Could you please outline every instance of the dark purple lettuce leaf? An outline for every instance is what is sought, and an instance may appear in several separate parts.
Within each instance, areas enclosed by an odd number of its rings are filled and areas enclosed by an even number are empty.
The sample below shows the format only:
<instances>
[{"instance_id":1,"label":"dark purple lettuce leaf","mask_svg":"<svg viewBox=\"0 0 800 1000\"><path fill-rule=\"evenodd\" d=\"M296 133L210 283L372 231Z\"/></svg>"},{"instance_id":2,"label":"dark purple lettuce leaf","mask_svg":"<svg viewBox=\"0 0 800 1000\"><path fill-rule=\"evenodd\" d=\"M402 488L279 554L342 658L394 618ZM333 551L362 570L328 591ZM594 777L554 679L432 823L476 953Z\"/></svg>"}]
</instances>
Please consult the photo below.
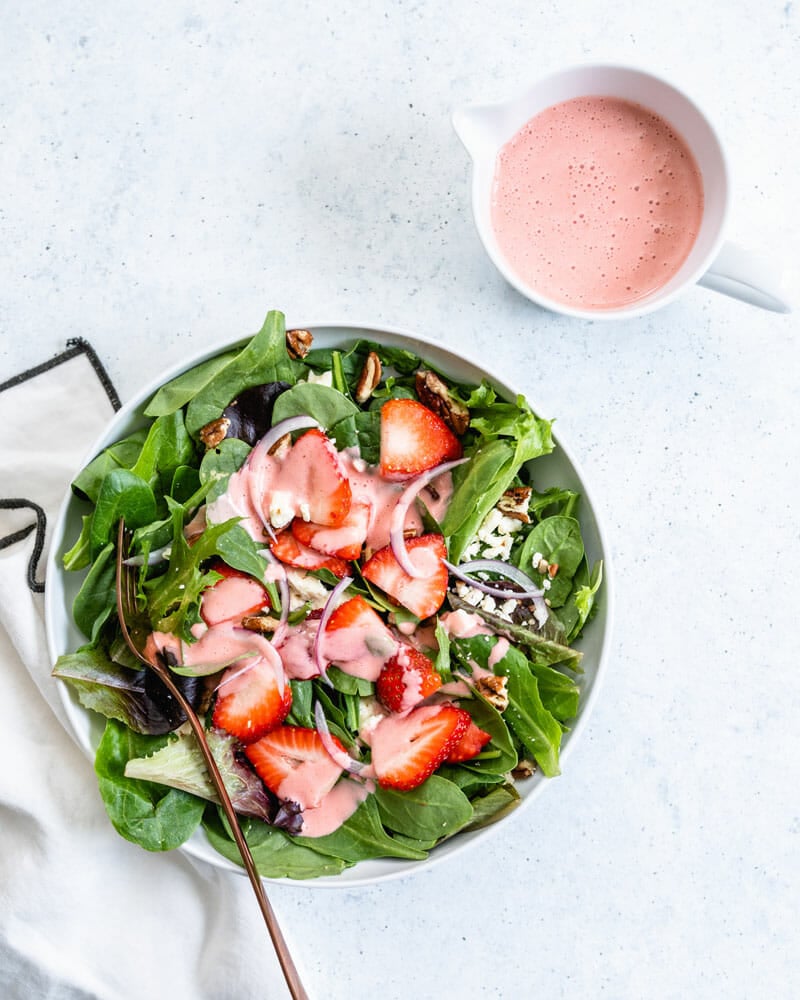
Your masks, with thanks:
<instances>
[{"instance_id":1,"label":"dark purple lettuce leaf","mask_svg":"<svg viewBox=\"0 0 800 1000\"><path fill-rule=\"evenodd\" d=\"M163 735L176 729L186 719L182 711L154 672L146 669L134 670L111 661L102 649L86 647L76 652L59 656L52 674L67 683L75 692L81 705L106 717L118 720L135 732L147 735ZM206 678L182 677L176 675L176 682L197 712L206 699Z\"/></svg>"},{"instance_id":2,"label":"dark purple lettuce leaf","mask_svg":"<svg viewBox=\"0 0 800 1000\"><path fill-rule=\"evenodd\" d=\"M244 390L223 410L222 417L230 421L225 437L237 437L252 446L265 435L271 426L274 403L280 394L290 388L290 383L281 381L275 381Z\"/></svg>"}]
</instances>

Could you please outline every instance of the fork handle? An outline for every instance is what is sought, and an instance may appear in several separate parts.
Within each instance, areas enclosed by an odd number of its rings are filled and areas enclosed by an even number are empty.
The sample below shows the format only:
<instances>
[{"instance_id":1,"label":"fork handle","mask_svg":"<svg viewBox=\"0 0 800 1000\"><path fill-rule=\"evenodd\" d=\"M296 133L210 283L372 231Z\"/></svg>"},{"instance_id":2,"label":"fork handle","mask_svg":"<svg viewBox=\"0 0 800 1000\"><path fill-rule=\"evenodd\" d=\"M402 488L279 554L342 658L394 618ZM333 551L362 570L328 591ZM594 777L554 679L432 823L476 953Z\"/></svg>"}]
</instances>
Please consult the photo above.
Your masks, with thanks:
<instances>
[{"instance_id":1,"label":"fork handle","mask_svg":"<svg viewBox=\"0 0 800 1000\"><path fill-rule=\"evenodd\" d=\"M167 669L159 663L154 664L148 661L148 665L155 671L184 711L197 739L213 784L228 820L271 938L285 979L293 1000L308 1000L308 995L304 988L263 885L220 772L207 741L202 723Z\"/></svg>"}]
</instances>

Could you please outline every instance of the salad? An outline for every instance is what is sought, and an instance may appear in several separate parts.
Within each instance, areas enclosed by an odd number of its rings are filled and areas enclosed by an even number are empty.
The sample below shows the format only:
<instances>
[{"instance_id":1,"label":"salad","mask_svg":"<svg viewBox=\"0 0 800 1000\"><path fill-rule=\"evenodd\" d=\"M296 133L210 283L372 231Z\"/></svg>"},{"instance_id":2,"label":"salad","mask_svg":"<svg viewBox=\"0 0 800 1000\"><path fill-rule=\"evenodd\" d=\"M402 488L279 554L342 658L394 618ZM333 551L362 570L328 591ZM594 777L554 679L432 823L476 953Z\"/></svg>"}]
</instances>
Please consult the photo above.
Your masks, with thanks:
<instances>
[{"instance_id":1,"label":"salad","mask_svg":"<svg viewBox=\"0 0 800 1000\"><path fill-rule=\"evenodd\" d=\"M568 488L537 489L535 460L553 450L551 427L522 398L503 400L488 382L461 384L408 350L359 339L340 349L317 348L309 331L286 329L283 314L274 310L246 346L214 356L161 387L145 407L146 425L104 450L77 475L72 490L85 506L82 529L63 559L64 569L83 573L72 615L86 642L58 659L53 671L105 725L94 758L99 788L112 824L121 835L151 851L179 848L201 827L212 847L235 864L241 861L189 725L153 671L143 669L122 640L115 603L116 538L120 517L133 532L128 563L136 569L138 605L151 624L144 655L167 665L207 728L208 739L261 875L302 879L332 875L372 857L422 860L444 840L498 820L520 802L517 785L535 772L556 777L562 737L578 713L582 653L573 646L596 610L603 565L588 563L578 518L579 494Z\"/></svg>"}]
</instances>

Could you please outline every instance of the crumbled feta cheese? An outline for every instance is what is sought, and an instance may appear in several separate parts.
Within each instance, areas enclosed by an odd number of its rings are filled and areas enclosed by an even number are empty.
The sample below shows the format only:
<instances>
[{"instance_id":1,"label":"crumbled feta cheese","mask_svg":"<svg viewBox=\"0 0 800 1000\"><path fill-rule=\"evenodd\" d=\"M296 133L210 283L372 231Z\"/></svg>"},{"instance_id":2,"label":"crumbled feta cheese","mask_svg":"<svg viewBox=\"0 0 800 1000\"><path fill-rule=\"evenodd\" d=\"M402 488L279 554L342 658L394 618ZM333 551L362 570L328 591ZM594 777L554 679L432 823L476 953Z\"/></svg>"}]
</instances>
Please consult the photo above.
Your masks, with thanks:
<instances>
[{"instance_id":1,"label":"crumbled feta cheese","mask_svg":"<svg viewBox=\"0 0 800 1000\"><path fill-rule=\"evenodd\" d=\"M324 608L330 593L321 581L304 571L291 568L287 568L287 577L289 585L291 599L290 603L293 608L308 602L313 609Z\"/></svg>"},{"instance_id":2,"label":"crumbled feta cheese","mask_svg":"<svg viewBox=\"0 0 800 1000\"><path fill-rule=\"evenodd\" d=\"M542 553L538 552L535 552L532 557L531 562L534 567L538 566L539 562L543 559Z\"/></svg>"},{"instance_id":3,"label":"crumbled feta cheese","mask_svg":"<svg viewBox=\"0 0 800 1000\"><path fill-rule=\"evenodd\" d=\"M306 381L310 384L317 384L331 387L333 383L333 374L331 370L316 374L310 371Z\"/></svg>"},{"instance_id":4,"label":"crumbled feta cheese","mask_svg":"<svg viewBox=\"0 0 800 1000\"><path fill-rule=\"evenodd\" d=\"M293 518L295 513L292 495L289 491L275 491L270 498L269 515L269 519L272 526L278 529L282 528L289 524Z\"/></svg>"},{"instance_id":5,"label":"crumbled feta cheese","mask_svg":"<svg viewBox=\"0 0 800 1000\"><path fill-rule=\"evenodd\" d=\"M498 530L501 535L510 535L515 533L521 529L523 521L503 515L498 525Z\"/></svg>"},{"instance_id":6,"label":"crumbled feta cheese","mask_svg":"<svg viewBox=\"0 0 800 1000\"><path fill-rule=\"evenodd\" d=\"M493 612L496 607L496 599L491 595L486 594L482 599L480 603L481 609L489 613Z\"/></svg>"},{"instance_id":7,"label":"crumbled feta cheese","mask_svg":"<svg viewBox=\"0 0 800 1000\"><path fill-rule=\"evenodd\" d=\"M499 606L498 612L501 616L510 620L511 615L515 609L518 603L517 601L512 599L504 602Z\"/></svg>"},{"instance_id":8,"label":"crumbled feta cheese","mask_svg":"<svg viewBox=\"0 0 800 1000\"><path fill-rule=\"evenodd\" d=\"M549 590L551 587L551 581L549 578L545 577L542 582L542 586L545 591Z\"/></svg>"}]
</instances>

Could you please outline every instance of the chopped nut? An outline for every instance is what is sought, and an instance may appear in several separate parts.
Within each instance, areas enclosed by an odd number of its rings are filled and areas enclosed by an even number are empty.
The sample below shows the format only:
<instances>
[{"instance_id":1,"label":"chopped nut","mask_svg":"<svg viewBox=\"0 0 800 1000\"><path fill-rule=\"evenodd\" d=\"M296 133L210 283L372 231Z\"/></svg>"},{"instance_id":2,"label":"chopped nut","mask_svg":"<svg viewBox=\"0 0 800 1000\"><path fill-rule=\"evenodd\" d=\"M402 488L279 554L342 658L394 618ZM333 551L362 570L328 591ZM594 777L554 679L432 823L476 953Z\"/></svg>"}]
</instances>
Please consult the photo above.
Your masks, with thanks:
<instances>
[{"instance_id":1,"label":"chopped nut","mask_svg":"<svg viewBox=\"0 0 800 1000\"><path fill-rule=\"evenodd\" d=\"M274 633L280 624L277 619L268 615L261 614L244 616L241 621L241 626L255 632L270 634Z\"/></svg>"},{"instance_id":2,"label":"chopped nut","mask_svg":"<svg viewBox=\"0 0 800 1000\"><path fill-rule=\"evenodd\" d=\"M536 763L526 759L521 759L515 768L511 772L513 777L517 779L522 779L530 777L536 771Z\"/></svg>"},{"instance_id":3,"label":"chopped nut","mask_svg":"<svg viewBox=\"0 0 800 1000\"><path fill-rule=\"evenodd\" d=\"M476 680L475 687L478 692L500 712L504 711L508 705L509 699L507 691L507 678L504 676L487 675Z\"/></svg>"},{"instance_id":4,"label":"chopped nut","mask_svg":"<svg viewBox=\"0 0 800 1000\"><path fill-rule=\"evenodd\" d=\"M220 417L210 422L199 431L199 436L208 451L217 447L226 436L231 424L230 418L225 417Z\"/></svg>"},{"instance_id":5,"label":"chopped nut","mask_svg":"<svg viewBox=\"0 0 800 1000\"><path fill-rule=\"evenodd\" d=\"M297 329L286 331L286 342L287 350L290 356L295 359L301 359L307 356L312 344L313 336L309 330Z\"/></svg>"},{"instance_id":6,"label":"chopped nut","mask_svg":"<svg viewBox=\"0 0 800 1000\"><path fill-rule=\"evenodd\" d=\"M538 572L543 575L547 574L549 569L549 565L550 565L546 559L542 558L538 562L535 567Z\"/></svg>"},{"instance_id":7,"label":"chopped nut","mask_svg":"<svg viewBox=\"0 0 800 1000\"><path fill-rule=\"evenodd\" d=\"M382 375L382 366L379 357L374 351L370 351L363 366L355 394L355 401L360 404L365 403L379 383Z\"/></svg>"},{"instance_id":8,"label":"chopped nut","mask_svg":"<svg viewBox=\"0 0 800 1000\"><path fill-rule=\"evenodd\" d=\"M452 397L446 384L432 371L417 371L415 379L415 388L420 401L439 416L456 435L463 435L469 427L469 411L467 407Z\"/></svg>"},{"instance_id":9,"label":"chopped nut","mask_svg":"<svg viewBox=\"0 0 800 1000\"><path fill-rule=\"evenodd\" d=\"M554 579L558 572L559 566L556 562L549 564L547 572L550 579Z\"/></svg>"},{"instance_id":10,"label":"chopped nut","mask_svg":"<svg viewBox=\"0 0 800 1000\"><path fill-rule=\"evenodd\" d=\"M528 511L532 491L532 487L512 487L504 492L496 506L503 514L527 524L531 521Z\"/></svg>"}]
</instances>

